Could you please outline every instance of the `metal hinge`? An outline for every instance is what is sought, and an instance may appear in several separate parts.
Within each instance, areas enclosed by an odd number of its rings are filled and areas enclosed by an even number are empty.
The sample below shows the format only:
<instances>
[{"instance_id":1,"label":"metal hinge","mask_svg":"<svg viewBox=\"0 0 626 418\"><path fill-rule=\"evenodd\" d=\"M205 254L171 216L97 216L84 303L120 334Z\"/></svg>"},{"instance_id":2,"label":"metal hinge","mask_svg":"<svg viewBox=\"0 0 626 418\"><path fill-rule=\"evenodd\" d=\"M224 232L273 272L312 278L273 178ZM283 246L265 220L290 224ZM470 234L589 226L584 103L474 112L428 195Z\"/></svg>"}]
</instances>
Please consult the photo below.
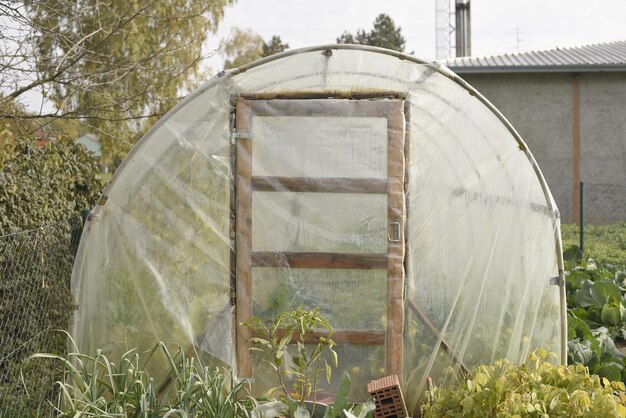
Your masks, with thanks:
<instances>
[{"instance_id":1,"label":"metal hinge","mask_svg":"<svg viewBox=\"0 0 626 418\"><path fill-rule=\"evenodd\" d=\"M252 139L252 134L248 132L233 132L233 138L236 139Z\"/></svg>"},{"instance_id":2,"label":"metal hinge","mask_svg":"<svg viewBox=\"0 0 626 418\"><path fill-rule=\"evenodd\" d=\"M238 139L252 139L252 134L249 132L237 132L236 127L236 111L234 107L231 111L230 118L230 127L232 135L231 136L231 142L233 143Z\"/></svg>"},{"instance_id":3,"label":"metal hinge","mask_svg":"<svg viewBox=\"0 0 626 418\"><path fill-rule=\"evenodd\" d=\"M561 277L559 276L555 277L553 277L549 279L549 284L551 285L555 285L560 286L564 285L564 280L561 280Z\"/></svg>"},{"instance_id":4,"label":"metal hinge","mask_svg":"<svg viewBox=\"0 0 626 418\"><path fill-rule=\"evenodd\" d=\"M230 119L230 124L231 140L231 144L234 144L235 141L234 134L236 130L236 117L235 108L231 108Z\"/></svg>"}]
</instances>

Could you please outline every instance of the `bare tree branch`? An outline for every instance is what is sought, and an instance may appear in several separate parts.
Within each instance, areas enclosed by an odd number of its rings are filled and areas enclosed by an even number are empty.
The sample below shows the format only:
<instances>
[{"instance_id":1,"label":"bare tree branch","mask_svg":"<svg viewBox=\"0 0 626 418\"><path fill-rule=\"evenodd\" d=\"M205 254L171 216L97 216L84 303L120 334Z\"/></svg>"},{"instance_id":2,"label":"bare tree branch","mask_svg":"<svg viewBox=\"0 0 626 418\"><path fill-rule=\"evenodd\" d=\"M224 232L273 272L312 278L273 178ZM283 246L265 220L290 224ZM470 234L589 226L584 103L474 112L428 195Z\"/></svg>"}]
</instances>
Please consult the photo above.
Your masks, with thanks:
<instances>
[{"instance_id":1,"label":"bare tree branch","mask_svg":"<svg viewBox=\"0 0 626 418\"><path fill-rule=\"evenodd\" d=\"M174 105L197 74L198 69L210 54L203 52L203 45L209 33L214 32L226 6L235 0L153 0L141 2L127 2L116 0L0 0L0 120L31 127L31 121L46 126L53 120L78 120L93 131L99 131L108 153L115 148L115 142L123 142L125 149L157 118L165 113ZM41 105L37 112L27 112L21 104L39 93L42 97Z\"/></svg>"}]
</instances>

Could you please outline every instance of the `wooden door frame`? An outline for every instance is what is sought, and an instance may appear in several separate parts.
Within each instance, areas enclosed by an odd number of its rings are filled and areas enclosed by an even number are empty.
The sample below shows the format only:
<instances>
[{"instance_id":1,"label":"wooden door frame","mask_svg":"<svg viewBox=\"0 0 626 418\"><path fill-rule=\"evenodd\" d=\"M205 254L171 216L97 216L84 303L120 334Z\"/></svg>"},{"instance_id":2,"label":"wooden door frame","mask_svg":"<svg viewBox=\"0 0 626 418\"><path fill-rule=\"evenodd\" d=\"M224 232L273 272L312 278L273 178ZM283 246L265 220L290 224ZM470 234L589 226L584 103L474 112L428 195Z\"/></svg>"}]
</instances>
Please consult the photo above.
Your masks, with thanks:
<instances>
[{"instance_id":1,"label":"wooden door frame","mask_svg":"<svg viewBox=\"0 0 626 418\"><path fill-rule=\"evenodd\" d=\"M334 333L333 339L338 343L348 343L365 345L385 343L386 374L400 374L402 369L403 350L404 304L405 197L404 192L405 164L405 125L403 100L305 100L293 98L287 99L257 100L241 99L236 100L235 146L236 164L235 178L236 190L235 238L236 348L238 375L242 377L252 377L251 329L242 324L250 321L253 314L252 268L258 266L274 267L315 268L387 269L387 322L386 331L364 330ZM253 149L252 124L253 116L304 116L385 117L387 121L387 179L274 177L257 177L252 175L252 155ZM334 192L387 194L388 245L386 254L344 254L336 253L252 252L252 191Z\"/></svg>"}]
</instances>

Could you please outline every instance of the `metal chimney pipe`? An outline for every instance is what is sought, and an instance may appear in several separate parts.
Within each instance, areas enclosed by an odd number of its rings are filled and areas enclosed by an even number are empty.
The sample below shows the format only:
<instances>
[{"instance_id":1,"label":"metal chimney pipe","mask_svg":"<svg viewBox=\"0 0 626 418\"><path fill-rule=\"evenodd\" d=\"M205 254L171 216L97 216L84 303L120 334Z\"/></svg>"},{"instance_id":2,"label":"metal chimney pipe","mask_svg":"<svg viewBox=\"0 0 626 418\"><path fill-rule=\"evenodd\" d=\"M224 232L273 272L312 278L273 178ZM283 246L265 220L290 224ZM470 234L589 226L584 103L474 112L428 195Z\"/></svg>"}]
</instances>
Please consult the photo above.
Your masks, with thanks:
<instances>
[{"instance_id":1,"label":"metal chimney pipe","mask_svg":"<svg viewBox=\"0 0 626 418\"><path fill-rule=\"evenodd\" d=\"M471 55L471 35L470 0L456 0L455 5L456 29L456 56L459 57Z\"/></svg>"}]
</instances>

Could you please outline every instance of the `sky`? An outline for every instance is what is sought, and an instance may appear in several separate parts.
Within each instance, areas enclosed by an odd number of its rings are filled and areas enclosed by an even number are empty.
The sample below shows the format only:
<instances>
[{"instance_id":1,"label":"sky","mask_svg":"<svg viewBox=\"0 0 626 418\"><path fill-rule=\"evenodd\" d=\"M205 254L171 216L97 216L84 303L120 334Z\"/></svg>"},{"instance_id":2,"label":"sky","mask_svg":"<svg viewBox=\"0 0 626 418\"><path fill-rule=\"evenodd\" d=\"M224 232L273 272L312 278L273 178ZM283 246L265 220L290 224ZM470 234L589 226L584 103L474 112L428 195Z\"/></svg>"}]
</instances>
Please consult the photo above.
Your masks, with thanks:
<instances>
[{"instance_id":1,"label":"sky","mask_svg":"<svg viewBox=\"0 0 626 418\"><path fill-rule=\"evenodd\" d=\"M235 26L252 30L267 40L273 35L278 35L293 48L332 43L345 30L354 33L358 29L370 30L375 17L381 13L387 13L400 26L407 41L406 50L423 59L432 60L436 59L435 28L435 0L317 0L313 1L291 0L238 0L235 5L228 7L217 34L213 36L208 46L211 50L218 48L220 39L227 37L231 28ZM472 55L479 56L509 52L552 48L622 40L626 40L626 0L471 0ZM209 60L208 65L217 71L223 66L223 58L217 54Z\"/></svg>"},{"instance_id":2,"label":"sky","mask_svg":"<svg viewBox=\"0 0 626 418\"><path fill-rule=\"evenodd\" d=\"M390 15L406 39L406 51L424 60L436 60L435 21L435 0L237 0L235 4L226 8L224 16L217 33L209 36L207 51L218 50L221 40L227 38L233 27L250 29L267 40L277 34L293 48L332 43L346 30L354 34L359 29L371 30L375 17L382 12ZM626 0L471 0L472 55L479 56L509 52L553 48L622 40L626 40ZM206 79L223 68L223 57L217 52L205 63L211 70L207 71ZM34 111L39 110L42 98L36 91L24 98L27 106ZM50 110L48 106L44 104L44 110ZM454 0L450 0L452 11ZM201 85L204 80L198 80Z\"/></svg>"}]
</instances>

